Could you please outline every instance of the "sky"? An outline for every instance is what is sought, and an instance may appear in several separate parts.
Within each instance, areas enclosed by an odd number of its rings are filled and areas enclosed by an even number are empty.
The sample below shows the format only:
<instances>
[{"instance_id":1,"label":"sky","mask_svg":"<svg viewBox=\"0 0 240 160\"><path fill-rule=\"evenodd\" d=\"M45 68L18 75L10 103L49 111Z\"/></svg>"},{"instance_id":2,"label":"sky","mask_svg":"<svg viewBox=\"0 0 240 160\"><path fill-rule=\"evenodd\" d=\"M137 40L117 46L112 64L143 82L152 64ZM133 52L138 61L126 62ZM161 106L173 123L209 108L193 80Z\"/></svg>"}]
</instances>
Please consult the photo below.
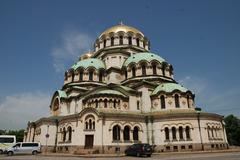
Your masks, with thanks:
<instances>
[{"instance_id":1,"label":"sky","mask_svg":"<svg viewBox=\"0 0 240 160\"><path fill-rule=\"evenodd\" d=\"M240 94L240 60L240 1L236 0L134 0L123 0L119 1L109 0L102 1L56 0L25 0L21 1L15 0L0 0L0 106L0 129L25 129L28 121L34 121L41 117L49 117L49 108L51 97L56 90L61 89L64 78L64 71L71 67L77 60L80 55L92 49L94 41L104 30L121 22L141 30L151 42L151 52L158 54L173 65L175 79L181 84L195 93L196 105L204 111L225 115L233 114L240 117L240 106L239 102Z\"/></svg>"}]
</instances>

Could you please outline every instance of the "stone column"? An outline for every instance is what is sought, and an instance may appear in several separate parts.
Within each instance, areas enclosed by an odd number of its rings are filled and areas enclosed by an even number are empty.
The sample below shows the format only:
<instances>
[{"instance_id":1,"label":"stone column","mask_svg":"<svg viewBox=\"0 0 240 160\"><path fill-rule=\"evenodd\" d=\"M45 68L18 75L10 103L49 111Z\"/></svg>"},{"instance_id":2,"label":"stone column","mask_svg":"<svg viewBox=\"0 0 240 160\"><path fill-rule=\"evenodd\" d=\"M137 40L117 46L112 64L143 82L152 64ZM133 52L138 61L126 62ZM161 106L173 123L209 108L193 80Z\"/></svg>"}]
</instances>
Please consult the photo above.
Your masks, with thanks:
<instances>
[{"instance_id":1,"label":"stone column","mask_svg":"<svg viewBox=\"0 0 240 160\"><path fill-rule=\"evenodd\" d=\"M134 141L133 138L133 130L130 130L130 141L133 142Z\"/></svg>"},{"instance_id":2,"label":"stone column","mask_svg":"<svg viewBox=\"0 0 240 160\"><path fill-rule=\"evenodd\" d=\"M120 141L124 142L124 133L123 135L124 131L122 128L120 131L120 135L119 138L120 136Z\"/></svg>"}]
</instances>

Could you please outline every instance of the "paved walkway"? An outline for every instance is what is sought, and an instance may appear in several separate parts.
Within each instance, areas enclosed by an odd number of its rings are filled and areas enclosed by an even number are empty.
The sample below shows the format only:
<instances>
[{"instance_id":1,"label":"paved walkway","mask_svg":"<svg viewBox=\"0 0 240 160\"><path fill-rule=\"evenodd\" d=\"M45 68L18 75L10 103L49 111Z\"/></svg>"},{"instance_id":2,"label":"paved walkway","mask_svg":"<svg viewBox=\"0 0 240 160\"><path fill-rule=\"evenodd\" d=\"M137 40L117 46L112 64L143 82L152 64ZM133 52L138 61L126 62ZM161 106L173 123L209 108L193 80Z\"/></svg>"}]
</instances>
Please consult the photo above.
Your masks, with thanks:
<instances>
[{"instance_id":1,"label":"paved walkway","mask_svg":"<svg viewBox=\"0 0 240 160\"><path fill-rule=\"evenodd\" d=\"M77 154L61 153L43 153L38 156L43 156L64 157L75 157L96 158L100 157L98 158L110 157L108 158L115 157L122 157L126 155L124 154L87 154L81 155ZM225 153L236 152L240 152L240 148L236 148L238 149L219 150L215 150L203 151L199 151L183 152L165 152L157 153L153 153L153 155L173 155L191 154L208 153Z\"/></svg>"}]
</instances>

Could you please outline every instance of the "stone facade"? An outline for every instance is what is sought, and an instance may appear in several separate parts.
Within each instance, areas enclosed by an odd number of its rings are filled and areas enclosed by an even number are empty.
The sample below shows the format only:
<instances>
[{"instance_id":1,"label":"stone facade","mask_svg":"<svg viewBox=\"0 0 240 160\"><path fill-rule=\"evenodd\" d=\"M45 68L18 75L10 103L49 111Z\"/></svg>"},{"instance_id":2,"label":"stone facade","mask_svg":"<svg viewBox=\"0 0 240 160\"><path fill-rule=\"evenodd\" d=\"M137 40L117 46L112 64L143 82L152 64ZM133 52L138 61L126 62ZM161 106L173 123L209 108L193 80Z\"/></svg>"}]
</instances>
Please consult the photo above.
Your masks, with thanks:
<instances>
[{"instance_id":1,"label":"stone facade","mask_svg":"<svg viewBox=\"0 0 240 160\"><path fill-rule=\"evenodd\" d=\"M58 152L66 152L78 154L93 153L106 153L123 152L125 148L134 143L148 143L154 146L155 152L199 150L204 150L223 149L228 147L224 125L222 116L216 114L203 112L195 106L194 100L195 96L191 91L178 84L174 79L172 65L156 54L150 52L150 43L147 37L141 32L135 28L124 25L117 25L106 30L98 37L94 44L94 51L82 55L77 62L70 69L65 72L64 84L61 90L56 91L53 95L50 105L51 114L52 116L40 119L34 122L29 122L25 134L24 141L31 141L40 142L43 146L43 150Z\"/></svg>"}]
</instances>

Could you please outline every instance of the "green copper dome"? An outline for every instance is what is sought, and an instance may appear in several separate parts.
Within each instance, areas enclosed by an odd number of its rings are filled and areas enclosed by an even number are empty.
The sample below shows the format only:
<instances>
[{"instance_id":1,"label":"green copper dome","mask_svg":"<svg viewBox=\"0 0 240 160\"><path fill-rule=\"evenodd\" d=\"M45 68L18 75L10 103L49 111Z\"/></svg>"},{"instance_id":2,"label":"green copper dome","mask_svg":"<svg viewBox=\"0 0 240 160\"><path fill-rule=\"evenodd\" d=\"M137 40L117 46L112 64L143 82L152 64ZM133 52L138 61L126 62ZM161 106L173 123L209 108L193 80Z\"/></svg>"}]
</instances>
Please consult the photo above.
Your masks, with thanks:
<instances>
[{"instance_id":1,"label":"green copper dome","mask_svg":"<svg viewBox=\"0 0 240 160\"><path fill-rule=\"evenodd\" d=\"M97 69L97 70L103 68L105 69L105 65L103 61L99 59L93 58L88 58L90 59L85 59L78 62L74 64L71 68L75 70L80 67L83 67L85 69L89 67L93 67Z\"/></svg>"},{"instance_id":2,"label":"green copper dome","mask_svg":"<svg viewBox=\"0 0 240 160\"><path fill-rule=\"evenodd\" d=\"M179 84L175 83L164 83L162 84L161 84L157 87L155 89L152 93L151 95L154 95L160 92L165 92L170 93L174 91L175 90L182 91L180 92L185 92L190 91Z\"/></svg>"},{"instance_id":3,"label":"green copper dome","mask_svg":"<svg viewBox=\"0 0 240 160\"><path fill-rule=\"evenodd\" d=\"M127 66L131 63L137 63L141 61L145 61L150 62L153 60L155 60L161 63L161 62L165 62L165 60L159 56L153 53L148 52L144 52L142 53L138 53L131 56L124 62L123 66Z\"/></svg>"}]
</instances>

